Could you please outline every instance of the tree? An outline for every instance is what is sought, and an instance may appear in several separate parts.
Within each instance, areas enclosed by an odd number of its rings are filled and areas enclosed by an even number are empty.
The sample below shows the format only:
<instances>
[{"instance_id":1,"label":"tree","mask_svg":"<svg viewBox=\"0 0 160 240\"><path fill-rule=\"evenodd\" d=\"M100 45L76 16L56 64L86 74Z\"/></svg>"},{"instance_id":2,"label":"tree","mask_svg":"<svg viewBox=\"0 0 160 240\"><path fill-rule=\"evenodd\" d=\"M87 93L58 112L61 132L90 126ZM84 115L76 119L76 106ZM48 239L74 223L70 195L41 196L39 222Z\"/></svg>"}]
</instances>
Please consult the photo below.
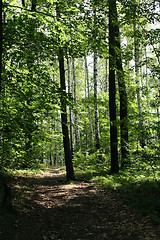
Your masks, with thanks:
<instances>
[{"instance_id":1,"label":"tree","mask_svg":"<svg viewBox=\"0 0 160 240\"><path fill-rule=\"evenodd\" d=\"M129 152L128 147L129 149L128 136L128 111L127 107L128 103L127 97L126 86L124 76L124 72L122 64L121 50L120 41L120 36L118 19L117 12L117 8L115 5L115 17L114 21L115 39L115 44L116 52L115 50L116 58L116 69L118 81L119 90L120 100L120 125L121 145L121 155L122 161L121 165L124 166L128 163Z\"/></svg>"},{"instance_id":2,"label":"tree","mask_svg":"<svg viewBox=\"0 0 160 240\"><path fill-rule=\"evenodd\" d=\"M151 142L157 145L159 117L158 100L159 56L159 30L151 27L151 26L158 17L152 11L156 2L151 0L137 1L122 1L109 0L109 68L107 61L105 68L104 59L108 61L108 19L106 15L108 11L108 7L104 1L58 1L59 13L59 19L56 15L55 3L43 2L43 6L36 0L28 2L24 0L16 1L4 4L7 20L3 26L3 72L0 85L3 97L1 100L3 104L3 116L1 116L0 129L2 133L0 150L3 157L2 163L7 167L17 168L33 166L33 162L38 163L43 159L45 163L53 162L53 156L57 156L61 152L64 157L62 145L64 137L66 152L67 164L67 171L73 171L72 160L74 144L76 135L77 142L81 147L81 151L76 153L74 157L82 155L86 165L90 163L107 165L108 161L109 143L111 144L111 172L118 172L119 165L118 158L118 144L117 129L120 133L121 167L128 162L128 147L130 143L131 154L137 148L137 140L140 135L139 120L139 114L137 104L137 85L134 79L139 80L140 86L138 87L145 131L146 147L151 147L147 143ZM100 148L104 161L98 161L95 153L91 149L95 150L95 144L97 149ZM66 91L65 73L66 69L66 55L68 59L68 95ZM110 121L108 117L106 111L106 104L110 109ZM67 106L69 106L70 119L67 123ZM109 72L109 99L107 81ZM72 58L72 74L73 78L71 79L71 60ZM135 17L135 8L138 4L138 8ZM150 126L146 125L150 117ZM78 119L72 117L74 112ZM70 123L70 139L68 137ZM109 126L111 133L109 142ZM89 62L85 61L84 68L84 56ZM130 141L128 145L128 131ZM52 79L54 74L57 79ZM147 7L151 4L151 10ZM120 121L118 121L120 109ZM134 22L136 27L134 32ZM146 53L144 58L144 48Z\"/></svg>"},{"instance_id":3,"label":"tree","mask_svg":"<svg viewBox=\"0 0 160 240\"><path fill-rule=\"evenodd\" d=\"M72 155L70 145L68 129L67 122L67 116L66 101L65 96L66 92L65 79L64 59L63 55L63 51L60 47L59 52L59 64L60 76L61 94L61 119L62 125L63 141L64 147L65 159L67 178L69 180L75 180L74 172L72 162Z\"/></svg>"},{"instance_id":4,"label":"tree","mask_svg":"<svg viewBox=\"0 0 160 240\"><path fill-rule=\"evenodd\" d=\"M67 122L67 118L66 99L66 93L65 76L64 59L64 55L62 47L59 46L59 51L58 58L59 62L60 80L61 94L60 98L61 106L61 117L62 129L63 139L65 158L66 169L67 179L70 180L75 180L75 178L72 161L72 155L70 145L68 129ZM60 19L60 7L58 3L56 7L57 21L61 20Z\"/></svg>"},{"instance_id":5,"label":"tree","mask_svg":"<svg viewBox=\"0 0 160 240\"><path fill-rule=\"evenodd\" d=\"M78 123L78 115L77 111L78 110L74 111L74 123L75 127L74 131L75 137L75 151L79 150L80 148L80 137ZM72 64L73 80L73 95L74 105L77 106L77 87L76 76L75 63L75 59L73 56L72 60Z\"/></svg>"},{"instance_id":6,"label":"tree","mask_svg":"<svg viewBox=\"0 0 160 240\"><path fill-rule=\"evenodd\" d=\"M70 128L70 141L71 149L72 157L73 157L75 145L74 136L73 120L73 109L72 111L71 107L69 107L69 112ZM71 80L71 60L69 56L67 58L68 74L68 95L69 93L72 98L73 98L71 90L71 85L72 87Z\"/></svg>"},{"instance_id":7,"label":"tree","mask_svg":"<svg viewBox=\"0 0 160 240\"><path fill-rule=\"evenodd\" d=\"M143 149L145 145L145 143L144 129L143 116L141 100L140 85L139 80L140 76L139 69L139 36L138 38L137 34L139 31L139 25L137 29L136 24L135 22L134 24L134 48L135 64L135 76L136 82L137 88L136 86L137 100L138 105L139 119L139 125L140 135L139 133L140 139L140 144Z\"/></svg>"},{"instance_id":8,"label":"tree","mask_svg":"<svg viewBox=\"0 0 160 240\"><path fill-rule=\"evenodd\" d=\"M97 95L97 90L98 86L97 88L98 78L98 61L97 50L95 50L94 53L94 105L95 121L95 143L97 151L99 148L100 150L100 138L99 123L98 105L97 100L98 96Z\"/></svg>"},{"instance_id":9,"label":"tree","mask_svg":"<svg viewBox=\"0 0 160 240\"><path fill-rule=\"evenodd\" d=\"M12 204L11 202L11 198L9 188L5 179L2 173L2 169L1 162L0 163L0 210L4 208L11 208ZM2 91L2 61L3 43L3 30L2 25L3 27L2 16L2 0L0 0L0 114L2 114L2 93L1 95Z\"/></svg>"},{"instance_id":10,"label":"tree","mask_svg":"<svg viewBox=\"0 0 160 240\"><path fill-rule=\"evenodd\" d=\"M97 100L98 100L98 82L98 58L97 47L97 43L94 43L94 55L93 59L94 63L93 65L94 65L93 69L94 75L94 104L95 122L95 144L96 150L100 149L100 139L99 122L98 104ZM96 5L94 2L93 9L93 15L94 23L93 36L94 40L98 41L98 33L97 35L98 30L97 21L96 9Z\"/></svg>"},{"instance_id":11,"label":"tree","mask_svg":"<svg viewBox=\"0 0 160 240\"><path fill-rule=\"evenodd\" d=\"M3 34L2 27L2 23L3 25L2 20L2 0L0 0L0 102L1 100L2 85L2 49L3 51L2 44Z\"/></svg>"},{"instance_id":12,"label":"tree","mask_svg":"<svg viewBox=\"0 0 160 240\"><path fill-rule=\"evenodd\" d=\"M115 26L116 20L116 1L114 0L109 0L109 102L110 122L110 138L111 158L111 173L116 173L119 171L118 152L118 147L117 130L117 126L116 107L116 88L115 79L116 59L116 54L115 50L116 44L116 30Z\"/></svg>"},{"instance_id":13,"label":"tree","mask_svg":"<svg viewBox=\"0 0 160 240\"><path fill-rule=\"evenodd\" d=\"M87 58L85 55L85 74L86 90L87 94L86 94L88 99L88 103L87 105L89 117L90 134L91 140L91 147L93 152L94 146L94 142L93 131L93 127L91 113L91 108L89 100L90 102L90 96L89 81L89 74L88 69Z\"/></svg>"}]
</instances>

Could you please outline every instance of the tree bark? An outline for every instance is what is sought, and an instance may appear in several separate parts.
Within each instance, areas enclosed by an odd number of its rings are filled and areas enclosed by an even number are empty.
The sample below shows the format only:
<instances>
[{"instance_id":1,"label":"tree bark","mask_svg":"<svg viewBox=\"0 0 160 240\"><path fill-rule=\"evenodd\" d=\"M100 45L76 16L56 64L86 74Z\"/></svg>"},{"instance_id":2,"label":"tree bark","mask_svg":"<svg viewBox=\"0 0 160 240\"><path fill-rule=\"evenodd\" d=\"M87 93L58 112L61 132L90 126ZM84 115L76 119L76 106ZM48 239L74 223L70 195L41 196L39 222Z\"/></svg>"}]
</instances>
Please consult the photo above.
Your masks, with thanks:
<instances>
[{"instance_id":1,"label":"tree bark","mask_svg":"<svg viewBox=\"0 0 160 240\"><path fill-rule=\"evenodd\" d=\"M138 105L139 119L139 126L140 132L139 137L140 135L140 139L139 139L141 147L142 147L143 149L146 144L145 143L144 134L144 130L143 115L142 111L141 96L140 89L139 76L140 78L139 69L139 43L138 39L136 35L137 35L136 33L138 29L137 28L135 23L134 26L134 47L135 63L135 75L136 83L137 87L136 85L137 101Z\"/></svg>"},{"instance_id":2,"label":"tree bark","mask_svg":"<svg viewBox=\"0 0 160 240\"><path fill-rule=\"evenodd\" d=\"M74 141L74 136L73 121L73 113L71 107L69 107L69 112L70 128L70 142L71 148L72 158L74 154L74 144L75 146ZM68 93L69 93L72 98L73 96L72 97L71 85L71 62L69 57L67 57L68 73Z\"/></svg>"},{"instance_id":3,"label":"tree bark","mask_svg":"<svg viewBox=\"0 0 160 240\"><path fill-rule=\"evenodd\" d=\"M128 112L127 105L128 107L127 97L126 86L124 76L124 71L122 65L121 49L120 42L120 36L118 19L116 3L115 6L115 31L116 39L115 37L116 43L116 64L117 70L116 68L117 73L118 83L119 88L120 104L120 126L121 146L121 165L122 167L128 164L129 149L128 136Z\"/></svg>"},{"instance_id":4,"label":"tree bark","mask_svg":"<svg viewBox=\"0 0 160 240\"><path fill-rule=\"evenodd\" d=\"M94 148L94 143L93 130L93 126L91 114L91 110L90 103L87 104L89 117L90 129L90 135L91 139L92 153ZM86 94L89 102L90 100L90 96L89 81L88 66L87 61L87 57L85 57L85 71L86 85L87 91L86 89L87 94Z\"/></svg>"},{"instance_id":5,"label":"tree bark","mask_svg":"<svg viewBox=\"0 0 160 240\"><path fill-rule=\"evenodd\" d=\"M0 173L0 209L9 208L12 206L10 193L9 190L7 183L5 180L5 179L1 172ZM3 25L2 18L2 0L0 0L0 108L2 108L1 104L2 98L2 61L3 43L3 30L2 23ZM2 168L2 167L0 164L0 172ZM1 160L0 163L1 165Z\"/></svg>"},{"instance_id":6,"label":"tree bark","mask_svg":"<svg viewBox=\"0 0 160 240\"><path fill-rule=\"evenodd\" d=\"M67 123L67 119L66 102L66 98L65 93L66 95L65 77L64 61L63 52L63 51L60 47L59 50L59 63L60 77L61 95L61 119L62 127L63 141L65 157L65 161L67 178L69 180L75 180L74 172L73 167L72 161L72 157L70 145L68 129Z\"/></svg>"},{"instance_id":7,"label":"tree bark","mask_svg":"<svg viewBox=\"0 0 160 240\"><path fill-rule=\"evenodd\" d=\"M114 0L109 0L109 101L110 121L110 138L111 158L111 168L110 172L113 173L118 173L119 169L118 152L118 147L117 130L117 126L116 107L116 91L115 78L116 58L115 48L116 46L115 37L116 39L115 32L115 23L116 11L115 13L116 5L116 1Z\"/></svg>"},{"instance_id":8,"label":"tree bark","mask_svg":"<svg viewBox=\"0 0 160 240\"><path fill-rule=\"evenodd\" d=\"M2 20L2 0L0 0L0 97L1 99L2 87L2 51L3 49L2 44L3 38L2 23L3 25Z\"/></svg>"},{"instance_id":9,"label":"tree bark","mask_svg":"<svg viewBox=\"0 0 160 240\"><path fill-rule=\"evenodd\" d=\"M12 210L12 201L10 191L10 189L7 184L5 177L3 176L1 172L0 173L0 210L4 209L7 210Z\"/></svg>"},{"instance_id":10,"label":"tree bark","mask_svg":"<svg viewBox=\"0 0 160 240\"><path fill-rule=\"evenodd\" d=\"M104 91L107 92L108 92L108 60L106 57L105 62L105 72L106 70L105 78L105 82Z\"/></svg>"},{"instance_id":11,"label":"tree bark","mask_svg":"<svg viewBox=\"0 0 160 240\"><path fill-rule=\"evenodd\" d=\"M31 12L32 11L36 11L37 1L38 0L32 0Z\"/></svg>"},{"instance_id":12,"label":"tree bark","mask_svg":"<svg viewBox=\"0 0 160 240\"><path fill-rule=\"evenodd\" d=\"M22 0L22 6L25 7L25 0Z\"/></svg>"},{"instance_id":13,"label":"tree bark","mask_svg":"<svg viewBox=\"0 0 160 240\"><path fill-rule=\"evenodd\" d=\"M99 122L98 105L97 100L98 96L96 95L98 95L97 91L98 75L98 59L97 48L95 45L94 54L94 105L95 121L95 146L97 150L100 149L100 139ZM97 38L97 26L96 22L97 22L96 10L96 6L93 6L94 22L94 33L93 35L96 40Z\"/></svg>"},{"instance_id":14,"label":"tree bark","mask_svg":"<svg viewBox=\"0 0 160 240\"><path fill-rule=\"evenodd\" d=\"M2 173L0 171L0 209L8 208L12 208L12 205L10 191L6 181ZM2 96L2 61L3 43L3 33L2 10L2 0L0 0L0 103L1 105ZM2 167L0 164L0 169L1 171ZM1 109L1 106L0 107Z\"/></svg>"},{"instance_id":15,"label":"tree bark","mask_svg":"<svg viewBox=\"0 0 160 240\"><path fill-rule=\"evenodd\" d=\"M75 110L74 114L74 118L75 132L74 130L75 136L75 151L78 151L80 148L80 136L78 124L78 117L77 110ZM73 93L74 103L76 107L77 105L77 85L76 80L75 65L75 60L73 57L72 61L72 65L73 77Z\"/></svg>"},{"instance_id":16,"label":"tree bark","mask_svg":"<svg viewBox=\"0 0 160 240\"><path fill-rule=\"evenodd\" d=\"M60 99L61 105L61 122L62 126L63 142L65 158L66 172L66 176L68 180L75 180L74 169L73 171L72 155L70 145L69 135L68 130L67 122L67 118L66 99L66 93L65 76L64 59L64 55L62 47L59 46L59 52L58 57L59 63L60 79L61 95ZM59 22L60 18L60 7L57 2L56 11L57 19Z\"/></svg>"},{"instance_id":17,"label":"tree bark","mask_svg":"<svg viewBox=\"0 0 160 240\"><path fill-rule=\"evenodd\" d=\"M98 105L97 100L98 96L96 95L98 94L97 91L98 73L98 61L97 52L95 49L94 56L94 105L95 121L95 145L97 150L100 149L100 138L99 123Z\"/></svg>"}]
</instances>

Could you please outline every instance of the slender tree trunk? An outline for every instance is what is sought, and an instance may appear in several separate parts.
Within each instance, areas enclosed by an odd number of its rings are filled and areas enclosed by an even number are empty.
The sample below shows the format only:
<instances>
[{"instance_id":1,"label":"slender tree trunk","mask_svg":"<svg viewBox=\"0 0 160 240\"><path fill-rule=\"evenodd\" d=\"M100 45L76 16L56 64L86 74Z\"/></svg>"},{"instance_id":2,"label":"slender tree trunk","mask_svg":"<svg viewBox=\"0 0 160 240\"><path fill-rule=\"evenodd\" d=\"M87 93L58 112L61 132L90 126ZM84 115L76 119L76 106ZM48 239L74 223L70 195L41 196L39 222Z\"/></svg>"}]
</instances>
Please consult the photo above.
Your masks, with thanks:
<instances>
[{"instance_id":1,"label":"slender tree trunk","mask_svg":"<svg viewBox=\"0 0 160 240\"><path fill-rule=\"evenodd\" d=\"M97 90L98 74L98 59L97 52L95 49L94 54L94 104L95 120L95 139L96 149L100 149L100 138L99 123L98 105L97 100L98 96L96 95L98 95Z\"/></svg>"},{"instance_id":2,"label":"slender tree trunk","mask_svg":"<svg viewBox=\"0 0 160 240\"><path fill-rule=\"evenodd\" d=\"M2 0L0 0L0 99L1 101L2 86L2 48L3 50L2 45L3 38L2 23L3 25L2 20Z\"/></svg>"},{"instance_id":3,"label":"slender tree trunk","mask_svg":"<svg viewBox=\"0 0 160 240\"><path fill-rule=\"evenodd\" d=\"M95 40L94 59L94 90L94 105L95 121L95 146L97 150L100 149L100 139L99 122L98 105L97 101L98 95L97 91L98 87L97 88L98 78L98 56L96 43L97 37L97 20L96 9L96 5L93 6L94 22L94 32L93 36Z\"/></svg>"},{"instance_id":4,"label":"slender tree trunk","mask_svg":"<svg viewBox=\"0 0 160 240\"><path fill-rule=\"evenodd\" d=\"M65 96L66 92L65 79L64 59L63 55L63 51L60 47L59 50L59 61L60 77L61 95L61 118L62 126L63 140L65 157L65 161L67 177L68 180L75 180L74 172L73 168L72 159L72 155L70 145L68 129L67 122L67 117L66 104L66 100Z\"/></svg>"},{"instance_id":5,"label":"slender tree trunk","mask_svg":"<svg viewBox=\"0 0 160 240\"><path fill-rule=\"evenodd\" d=\"M54 165L54 166L59 163L59 155L58 150L59 148L57 143L55 140L54 145L54 156L51 157L53 158L52 161ZM56 133L57 129L57 121L55 118L54 125L54 130ZM56 76L57 75L53 74L53 82L56 83L57 79L56 80ZM57 60L53 61L53 68L56 68L56 61ZM53 141L52 142L53 144Z\"/></svg>"},{"instance_id":6,"label":"slender tree trunk","mask_svg":"<svg viewBox=\"0 0 160 240\"><path fill-rule=\"evenodd\" d=\"M60 78L61 94L61 99L60 97L61 105L61 118L62 128L63 140L65 159L66 171L67 179L70 180L75 180L74 169L73 171L72 155L70 145L69 135L68 130L67 122L67 118L66 99L66 92L65 77L64 58L63 48L59 47L59 53L58 57L59 63ZM56 10L57 18L58 21L60 18L60 10L57 2Z\"/></svg>"},{"instance_id":7,"label":"slender tree trunk","mask_svg":"<svg viewBox=\"0 0 160 240\"><path fill-rule=\"evenodd\" d=\"M99 119L98 108L98 104L97 100L98 96L97 89L98 89L97 85L98 81L98 60L97 47L95 46L94 54L94 58L93 61L94 61L93 65L94 77L93 75L94 81L94 106L95 122L95 145L97 150L100 149L100 140L99 123ZM96 40L97 38L97 18L96 11L96 7L94 4L93 8L94 20L94 33L93 35ZM96 42L95 45L97 44Z\"/></svg>"},{"instance_id":8,"label":"slender tree trunk","mask_svg":"<svg viewBox=\"0 0 160 240\"><path fill-rule=\"evenodd\" d=\"M158 124L158 130L157 130L159 145L160 143L160 84L159 82L158 89L158 103L157 110Z\"/></svg>"},{"instance_id":9,"label":"slender tree trunk","mask_svg":"<svg viewBox=\"0 0 160 240\"><path fill-rule=\"evenodd\" d=\"M117 12L117 7L115 6L116 9L115 10L116 14L115 19L116 23L115 21L116 47L116 62L117 70L116 68L117 73L119 90L120 102L120 127L121 145L121 159L122 157L121 165L124 166L127 164L128 164L129 156L129 152L128 133L128 114L127 105L128 105L127 101L127 97L126 86L124 76L124 71L122 65L121 49L120 42L120 36L118 19Z\"/></svg>"},{"instance_id":10,"label":"slender tree trunk","mask_svg":"<svg viewBox=\"0 0 160 240\"><path fill-rule=\"evenodd\" d=\"M116 38L115 33L115 29L116 5L116 1L114 0L109 0L109 101L110 121L110 138L111 158L111 173L118 173L119 169L118 154L118 146L117 131L117 127L116 108L116 89L115 78L116 58L115 49L116 45L115 38Z\"/></svg>"},{"instance_id":11,"label":"slender tree trunk","mask_svg":"<svg viewBox=\"0 0 160 240\"><path fill-rule=\"evenodd\" d=\"M2 114L3 116L2 111L3 110L2 103L2 54L3 48L2 44L3 38L3 34L2 23L3 25L2 18L2 0L0 0L0 112L1 116L0 116L2 123L1 129L3 128L3 118ZM0 141L2 144L2 156L0 156L0 164L1 164L3 160L4 150L4 139L2 130L1 130L0 135ZM0 168L1 170L1 165Z\"/></svg>"},{"instance_id":12,"label":"slender tree trunk","mask_svg":"<svg viewBox=\"0 0 160 240\"><path fill-rule=\"evenodd\" d=\"M2 125L0 127L1 128L0 137L1 147L2 147L0 159L0 170L1 168L1 164L3 163L4 159L4 149L5 151L4 144L4 134L2 129L4 129L4 125L3 112L3 105L4 97L2 97L2 60L3 44L2 46L3 40L3 28L2 11L2 0L0 0L0 111L1 117L0 115L1 120L0 122Z\"/></svg>"},{"instance_id":13,"label":"slender tree trunk","mask_svg":"<svg viewBox=\"0 0 160 240\"><path fill-rule=\"evenodd\" d=\"M137 28L135 24L134 25L134 46L135 62L135 74L137 89L136 88L137 96L138 107L139 117L139 121L140 137L140 144L143 149L145 145L144 133L144 130L143 115L141 101L140 87L139 78L140 77L139 70L139 43L138 39L136 35L137 35L136 33L138 29Z\"/></svg>"},{"instance_id":14,"label":"slender tree trunk","mask_svg":"<svg viewBox=\"0 0 160 240\"><path fill-rule=\"evenodd\" d=\"M91 110L90 103L87 104L89 117L90 129L90 136L91 138L92 152L94 148L94 142L93 131L93 127L91 114ZM87 91L87 96L89 102L90 100L90 96L89 81L88 66L87 61L87 57L85 57L85 73L86 83L87 87L86 85Z\"/></svg>"},{"instance_id":15,"label":"slender tree trunk","mask_svg":"<svg viewBox=\"0 0 160 240\"><path fill-rule=\"evenodd\" d=\"M71 109L71 107L69 107L69 112L70 128L70 142L71 148L72 158L74 154L74 138L73 134L74 136L73 121L73 113ZM68 72L68 92L72 98L71 83L71 62L69 57L67 58Z\"/></svg>"},{"instance_id":16,"label":"slender tree trunk","mask_svg":"<svg viewBox=\"0 0 160 240\"><path fill-rule=\"evenodd\" d=\"M53 160L52 161L55 167L56 164L58 164L58 146L57 141L55 141L54 146L54 156L52 156ZM54 130L56 133L57 129L57 121L55 118L54 126ZM53 144L53 141L52 142Z\"/></svg>"},{"instance_id":17,"label":"slender tree trunk","mask_svg":"<svg viewBox=\"0 0 160 240\"><path fill-rule=\"evenodd\" d=\"M74 112L74 116L75 132L75 149L76 151L80 149L80 137L78 123L78 116L77 111ZM76 80L75 65L75 60L73 57L72 61L72 65L73 77L73 91L74 103L76 107L77 105L77 85Z\"/></svg>"},{"instance_id":18,"label":"slender tree trunk","mask_svg":"<svg viewBox=\"0 0 160 240\"><path fill-rule=\"evenodd\" d=\"M55 143L54 148L55 153L54 154L54 167L57 163L58 164L59 155L58 154L58 147L57 143Z\"/></svg>"},{"instance_id":19,"label":"slender tree trunk","mask_svg":"<svg viewBox=\"0 0 160 240\"><path fill-rule=\"evenodd\" d=\"M31 12L32 11L36 11L37 1L38 0L32 0Z\"/></svg>"},{"instance_id":20,"label":"slender tree trunk","mask_svg":"<svg viewBox=\"0 0 160 240\"><path fill-rule=\"evenodd\" d=\"M105 72L106 70L105 79L105 84L104 91L107 92L108 92L108 60L106 57L105 62Z\"/></svg>"},{"instance_id":21,"label":"slender tree trunk","mask_svg":"<svg viewBox=\"0 0 160 240\"><path fill-rule=\"evenodd\" d=\"M53 162L52 149L50 144L49 149L49 163L51 167L53 164ZM50 141L51 141L51 140L50 139Z\"/></svg>"},{"instance_id":22,"label":"slender tree trunk","mask_svg":"<svg viewBox=\"0 0 160 240\"><path fill-rule=\"evenodd\" d=\"M25 7L25 0L22 0L22 6Z\"/></svg>"}]
</instances>

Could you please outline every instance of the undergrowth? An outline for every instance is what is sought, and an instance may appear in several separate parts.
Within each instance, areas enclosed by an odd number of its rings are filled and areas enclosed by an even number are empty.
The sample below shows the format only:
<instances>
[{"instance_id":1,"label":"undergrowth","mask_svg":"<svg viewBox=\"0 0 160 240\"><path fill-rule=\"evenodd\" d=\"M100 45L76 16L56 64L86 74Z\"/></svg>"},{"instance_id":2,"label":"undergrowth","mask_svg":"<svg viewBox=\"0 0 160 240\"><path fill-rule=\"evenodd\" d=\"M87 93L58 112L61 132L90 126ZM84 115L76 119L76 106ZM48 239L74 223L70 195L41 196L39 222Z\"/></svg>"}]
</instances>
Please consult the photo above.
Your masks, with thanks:
<instances>
[{"instance_id":1,"label":"undergrowth","mask_svg":"<svg viewBox=\"0 0 160 240\"><path fill-rule=\"evenodd\" d=\"M152 220L156 223L160 223L160 168L157 162L154 166L149 162L145 162L137 161L135 165L132 162L132 167L120 170L118 174L109 174L109 168L103 166L99 167L91 166L83 168L77 168L76 173L77 177L84 180L92 180L96 182L98 186L102 187L107 190L109 189L117 192L126 203L131 207L135 209L143 214L150 216Z\"/></svg>"},{"instance_id":2,"label":"undergrowth","mask_svg":"<svg viewBox=\"0 0 160 240\"><path fill-rule=\"evenodd\" d=\"M91 180L96 182L98 187L102 187L107 190L109 189L117 192L126 203L131 207L135 209L143 214L150 216L152 220L156 223L160 223L160 171L159 161L154 162L143 159L141 158L133 159L131 166L125 169L121 169L118 174L110 174L109 163L108 165L104 162L101 161L99 164L81 164L75 167L75 173L77 179L86 181ZM38 169L16 170L8 170L8 175L16 176L21 174L26 176L38 174L43 174L44 171L56 171L64 173L65 169L64 167L57 167L57 169L46 168L46 166L42 166Z\"/></svg>"}]
</instances>

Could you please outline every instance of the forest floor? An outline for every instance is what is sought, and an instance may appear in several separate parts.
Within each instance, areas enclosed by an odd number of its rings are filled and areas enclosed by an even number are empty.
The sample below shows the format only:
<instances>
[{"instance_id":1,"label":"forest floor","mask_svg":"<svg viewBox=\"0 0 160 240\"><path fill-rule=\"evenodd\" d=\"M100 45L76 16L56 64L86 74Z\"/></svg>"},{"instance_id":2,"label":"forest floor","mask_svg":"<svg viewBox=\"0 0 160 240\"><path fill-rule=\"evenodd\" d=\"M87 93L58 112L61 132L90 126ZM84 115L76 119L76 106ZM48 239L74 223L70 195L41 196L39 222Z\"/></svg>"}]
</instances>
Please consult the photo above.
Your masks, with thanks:
<instances>
[{"instance_id":1,"label":"forest floor","mask_svg":"<svg viewBox=\"0 0 160 240\"><path fill-rule=\"evenodd\" d=\"M13 176L10 180L10 184L14 198L13 200L14 208L17 211L13 213L7 213L1 216L0 217L0 240L91 240L134 240L160 240L160 226L153 223L150 218L139 213L132 209L122 200L117 192L112 190L105 190L97 187L95 183L91 181L85 181L67 182L65 179L65 174L58 169L53 169L37 174L21 174Z\"/></svg>"}]
</instances>

